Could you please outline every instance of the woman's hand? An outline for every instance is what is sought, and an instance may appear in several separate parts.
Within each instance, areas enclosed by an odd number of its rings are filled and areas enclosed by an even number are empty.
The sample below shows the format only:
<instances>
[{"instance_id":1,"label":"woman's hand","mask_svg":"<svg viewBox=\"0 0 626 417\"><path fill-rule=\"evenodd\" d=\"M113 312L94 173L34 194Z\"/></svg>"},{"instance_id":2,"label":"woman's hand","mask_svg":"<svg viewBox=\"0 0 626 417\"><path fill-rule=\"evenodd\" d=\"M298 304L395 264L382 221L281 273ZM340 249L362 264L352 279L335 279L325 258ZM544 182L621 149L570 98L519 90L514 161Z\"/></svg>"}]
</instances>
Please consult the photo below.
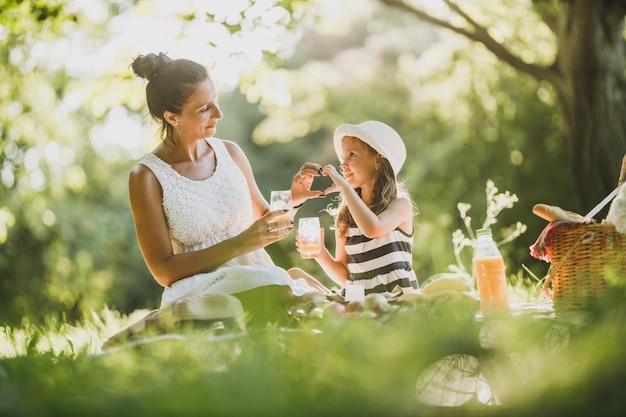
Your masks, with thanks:
<instances>
[{"instance_id":1,"label":"woman's hand","mask_svg":"<svg viewBox=\"0 0 626 417\"><path fill-rule=\"evenodd\" d=\"M320 176L322 169L321 164L306 162L300 169L293 178L291 188L291 193L292 203L295 208L301 205L307 200L311 198L317 198L326 196L324 192L317 190L311 190L312 185L315 177Z\"/></svg>"},{"instance_id":2,"label":"woman's hand","mask_svg":"<svg viewBox=\"0 0 626 417\"><path fill-rule=\"evenodd\" d=\"M239 235L243 243L250 246L250 251L263 248L271 244L284 238L293 228L294 223L292 213L285 212L284 210L276 210L267 213L258 219Z\"/></svg>"}]
</instances>

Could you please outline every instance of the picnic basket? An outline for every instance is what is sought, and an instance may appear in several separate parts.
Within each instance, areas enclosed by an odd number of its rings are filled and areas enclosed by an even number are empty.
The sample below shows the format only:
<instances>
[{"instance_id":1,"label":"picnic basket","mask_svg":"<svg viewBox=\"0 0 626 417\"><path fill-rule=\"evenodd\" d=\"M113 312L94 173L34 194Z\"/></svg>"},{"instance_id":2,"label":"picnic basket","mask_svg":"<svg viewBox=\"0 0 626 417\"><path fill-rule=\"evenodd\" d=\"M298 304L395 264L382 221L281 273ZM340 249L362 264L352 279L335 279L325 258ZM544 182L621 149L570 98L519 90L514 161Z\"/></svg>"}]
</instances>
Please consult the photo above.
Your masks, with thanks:
<instances>
[{"instance_id":1,"label":"picnic basket","mask_svg":"<svg viewBox=\"0 0 626 417\"><path fill-rule=\"evenodd\" d=\"M626 235L616 231L614 225L608 222L594 223L565 221L549 224L542 234L543 246L549 249L550 254L549 258L550 266L542 291L552 299L555 311L584 309L597 302L613 302L622 296L626 280ZM618 188L626 181L626 154L623 159L618 182ZM599 209L610 202L609 196L595 208Z\"/></svg>"},{"instance_id":2,"label":"picnic basket","mask_svg":"<svg viewBox=\"0 0 626 417\"><path fill-rule=\"evenodd\" d=\"M563 222L554 226L545 237L545 245L551 247L551 264L548 275L543 286L544 293L553 300L555 311L583 309L604 297L617 294L621 287L611 280L626 275L626 236L617 232L612 224L608 223L587 224L576 222Z\"/></svg>"}]
</instances>

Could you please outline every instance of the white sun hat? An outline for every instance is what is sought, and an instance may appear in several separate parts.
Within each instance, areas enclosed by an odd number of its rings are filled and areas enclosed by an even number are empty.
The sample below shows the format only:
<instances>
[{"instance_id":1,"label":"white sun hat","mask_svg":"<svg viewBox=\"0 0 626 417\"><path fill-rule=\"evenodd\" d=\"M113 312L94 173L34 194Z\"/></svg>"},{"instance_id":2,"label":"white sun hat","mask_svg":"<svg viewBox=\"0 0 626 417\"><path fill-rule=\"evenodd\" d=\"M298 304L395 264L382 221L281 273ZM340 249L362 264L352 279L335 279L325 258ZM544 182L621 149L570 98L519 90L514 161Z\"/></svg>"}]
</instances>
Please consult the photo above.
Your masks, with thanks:
<instances>
[{"instance_id":1,"label":"white sun hat","mask_svg":"<svg viewBox=\"0 0 626 417\"><path fill-rule=\"evenodd\" d=\"M383 122L377 121L366 121L358 125L352 124L343 124L338 127L334 134L334 145L336 153L340 161L342 161L342 152L341 147L342 139L347 136L356 137L369 145L385 158L389 161L395 175L400 171L406 158L406 149L403 141L399 134L392 128Z\"/></svg>"}]
</instances>

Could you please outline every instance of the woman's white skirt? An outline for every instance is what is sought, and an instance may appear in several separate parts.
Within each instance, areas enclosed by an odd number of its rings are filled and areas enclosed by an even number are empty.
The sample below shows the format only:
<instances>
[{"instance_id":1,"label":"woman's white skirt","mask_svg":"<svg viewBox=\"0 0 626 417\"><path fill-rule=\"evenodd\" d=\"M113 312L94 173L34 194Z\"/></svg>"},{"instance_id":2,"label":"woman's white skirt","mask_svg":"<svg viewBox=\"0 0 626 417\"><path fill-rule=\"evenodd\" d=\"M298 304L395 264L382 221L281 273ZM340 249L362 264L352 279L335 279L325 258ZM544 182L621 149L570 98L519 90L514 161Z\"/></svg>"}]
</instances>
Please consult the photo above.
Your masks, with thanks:
<instances>
[{"instance_id":1,"label":"woman's white skirt","mask_svg":"<svg viewBox=\"0 0 626 417\"><path fill-rule=\"evenodd\" d=\"M292 279L285 270L273 265L235 265L222 267L212 272L199 274L179 280L164 290L161 302L161 308L165 308L175 302L191 296L201 296L211 294L234 294L239 293L263 286L273 285L288 286L294 295L299 296L315 290L308 285L304 279Z\"/></svg>"}]
</instances>

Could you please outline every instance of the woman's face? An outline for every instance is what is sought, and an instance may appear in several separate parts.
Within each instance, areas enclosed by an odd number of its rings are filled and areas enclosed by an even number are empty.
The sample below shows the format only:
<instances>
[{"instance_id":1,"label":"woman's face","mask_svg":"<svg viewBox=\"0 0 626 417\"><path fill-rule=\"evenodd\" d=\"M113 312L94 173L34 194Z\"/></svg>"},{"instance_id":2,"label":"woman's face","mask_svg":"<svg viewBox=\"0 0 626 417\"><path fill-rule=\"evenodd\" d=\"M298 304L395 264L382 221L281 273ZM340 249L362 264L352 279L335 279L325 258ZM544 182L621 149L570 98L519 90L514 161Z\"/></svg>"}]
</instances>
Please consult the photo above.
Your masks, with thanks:
<instances>
[{"instance_id":1,"label":"woman's face","mask_svg":"<svg viewBox=\"0 0 626 417\"><path fill-rule=\"evenodd\" d=\"M377 154L372 152L370 148L363 142L359 138L347 136L342 139L342 162L341 167L344 177L349 184L354 188L367 186L372 187L375 182L377 173Z\"/></svg>"},{"instance_id":2,"label":"woman's face","mask_svg":"<svg viewBox=\"0 0 626 417\"><path fill-rule=\"evenodd\" d=\"M177 115L176 120L175 131L182 137L189 137L192 139L201 139L214 136L216 132L216 127L217 121L223 117L217 101L218 94L213 82L209 79L199 83L196 89L182 110L181 114Z\"/></svg>"}]
</instances>

